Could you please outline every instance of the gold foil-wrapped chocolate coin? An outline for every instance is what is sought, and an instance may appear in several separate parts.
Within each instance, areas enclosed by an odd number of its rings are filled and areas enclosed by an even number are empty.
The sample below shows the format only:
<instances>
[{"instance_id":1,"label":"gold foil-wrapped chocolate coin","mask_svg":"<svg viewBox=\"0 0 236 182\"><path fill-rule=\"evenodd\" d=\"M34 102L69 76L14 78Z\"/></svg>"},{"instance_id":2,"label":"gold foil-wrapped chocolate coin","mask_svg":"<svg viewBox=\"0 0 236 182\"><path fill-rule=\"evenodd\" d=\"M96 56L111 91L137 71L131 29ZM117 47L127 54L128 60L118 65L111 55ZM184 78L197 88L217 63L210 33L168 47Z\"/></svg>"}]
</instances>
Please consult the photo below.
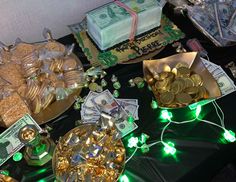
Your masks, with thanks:
<instances>
[{"instance_id":1,"label":"gold foil-wrapped chocolate coin","mask_svg":"<svg viewBox=\"0 0 236 182\"><path fill-rule=\"evenodd\" d=\"M18 182L18 181L9 176L8 176L1 174L0 175L0 182Z\"/></svg>"},{"instance_id":2,"label":"gold foil-wrapped chocolate coin","mask_svg":"<svg viewBox=\"0 0 236 182\"><path fill-rule=\"evenodd\" d=\"M154 77L149 76L146 80L152 89L154 94L157 98L161 107L166 107L173 108L182 107L194 102L200 101L202 99L206 99L209 95L207 89L203 86L203 80L200 75L195 73L188 68L188 66L183 63L177 63L175 67L171 68L168 64L164 64L163 71L159 73L155 73Z\"/></svg>"},{"instance_id":3,"label":"gold foil-wrapped chocolate coin","mask_svg":"<svg viewBox=\"0 0 236 182\"><path fill-rule=\"evenodd\" d=\"M189 77L190 75L190 69L186 67L181 67L177 68L177 76L180 77Z\"/></svg>"},{"instance_id":4,"label":"gold foil-wrapped chocolate coin","mask_svg":"<svg viewBox=\"0 0 236 182\"><path fill-rule=\"evenodd\" d=\"M192 76L190 77L194 83L195 86L199 86L203 84L203 81L200 75L196 74L192 74L194 75L190 75Z\"/></svg>"}]
</instances>

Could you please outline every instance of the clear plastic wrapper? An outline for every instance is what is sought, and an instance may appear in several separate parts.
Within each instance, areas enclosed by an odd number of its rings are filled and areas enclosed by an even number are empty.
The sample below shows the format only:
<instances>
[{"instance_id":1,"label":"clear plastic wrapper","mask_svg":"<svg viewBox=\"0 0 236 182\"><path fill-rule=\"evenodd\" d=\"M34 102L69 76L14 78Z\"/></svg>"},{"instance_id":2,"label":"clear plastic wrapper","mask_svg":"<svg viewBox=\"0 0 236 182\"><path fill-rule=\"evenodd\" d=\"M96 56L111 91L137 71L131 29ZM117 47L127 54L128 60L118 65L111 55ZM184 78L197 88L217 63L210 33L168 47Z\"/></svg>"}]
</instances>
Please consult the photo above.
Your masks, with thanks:
<instances>
[{"instance_id":1,"label":"clear plastic wrapper","mask_svg":"<svg viewBox=\"0 0 236 182\"><path fill-rule=\"evenodd\" d=\"M66 56L64 60L63 65L62 67L63 71L67 71L74 70L78 68L78 64L76 59L71 56Z\"/></svg>"},{"instance_id":2,"label":"clear plastic wrapper","mask_svg":"<svg viewBox=\"0 0 236 182\"><path fill-rule=\"evenodd\" d=\"M84 74L82 74L77 70L70 70L72 71L68 71L64 73L64 78L66 85L67 88L72 89L82 88L84 85Z\"/></svg>"},{"instance_id":3,"label":"clear plastic wrapper","mask_svg":"<svg viewBox=\"0 0 236 182\"><path fill-rule=\"evenodd\" d=\"M69 94L66 89L61 87L57 87L55 90L56 100L62 100L68 97Z\"/></svg>"},{"instance_id":4,"label":"clear plastic wrapper","mask_svg":"<svg viewBox=\"0 0 236 182\"><path fill-rule=\"evenodd\" d=\"M5 45L5 44L0 41L0 64L3 64L9 62L11 57L11 54L9 50L9 47Z\"/></svg>"},{"instance_id":5,"label":"clear plastic wrapper","mask_svg":"<svg viewBox=\"0 0 236 182\"><path fill-rule=\"evenodd\" d=\"M39 73L41 65L41 61L39 61L37 54L37 52L32 52L32 53L28 55L23 58L22 58L21 62L21 66L24 73L24 76L25 78L29 78L37 76Z\"/></svg>"},{"instance_id":6,"label":"clear plastic wrapper","mask_svg":"<svg viewBox=\"0 0 236 182\"><path fill-rule=\"evenodd\" d=\"M56 100L60 100L65 99L74 92L74 89L81 88L82 86L83 75L75 56L71 55L74 48L74 44L66 46L52 39L50 31L46 29L45 34L46 42L31 44L23 42L20 38L16 39L15 44L11 47L9 47L0 42L0 102L4 103L9 100L17 103L7 110L4 110L5 104L0 105L0 117L8 123L12 123L13 119L8 120L9 115L13 113L19 107L23 107L15 114L19 117L21 113L30 112L37 114L48 107L52 103ZM3 126L9 126L9 124L2 123Z\"/></svg>"},{"instance_id":7,"label":"clear plastic wrapper","mask_svg":"<svg viewBox=\"0 0 236 182\"><path fill-rule=\"evenodd\" d=\"M11 61L12 61L17 64L21 64L21 60L25 57L29 55L33 52L35 51L35 46L32 44L26 43L21 40L22 39L17 38L13 47L12 46L10 50L11 54Z\"/></svg>"}]
</instances>

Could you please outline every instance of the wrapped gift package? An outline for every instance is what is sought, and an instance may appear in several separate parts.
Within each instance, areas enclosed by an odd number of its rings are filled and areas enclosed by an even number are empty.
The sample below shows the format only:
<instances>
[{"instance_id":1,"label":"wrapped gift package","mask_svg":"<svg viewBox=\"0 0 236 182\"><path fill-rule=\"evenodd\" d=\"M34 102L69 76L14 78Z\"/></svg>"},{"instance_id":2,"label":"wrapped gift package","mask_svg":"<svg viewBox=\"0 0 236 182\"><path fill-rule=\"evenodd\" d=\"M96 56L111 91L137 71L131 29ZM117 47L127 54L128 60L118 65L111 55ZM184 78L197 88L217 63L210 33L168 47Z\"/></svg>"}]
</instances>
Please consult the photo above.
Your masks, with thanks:
<instances>
[{"instance_id":1,"label":"wrapped gift package","mask_svg":"<svg viewBox=\"0 0 236 182\"><path fill-rule=\"evenodd\" d=\"M133 18L130 14L125 8L118 5L116 1L107 4L91 11L86 14L87 22L88 34L96 44L101 50L105 50L111 47L128 39L132 30L132 24ZM159 1L155 0L139 0L135 1L129 0L118 1L133 11L137 14L137 26L135 31L135 35L139 35L143 33L156 27L160 26L160 23L163 3Z\"/></svg>"}]
</instances>

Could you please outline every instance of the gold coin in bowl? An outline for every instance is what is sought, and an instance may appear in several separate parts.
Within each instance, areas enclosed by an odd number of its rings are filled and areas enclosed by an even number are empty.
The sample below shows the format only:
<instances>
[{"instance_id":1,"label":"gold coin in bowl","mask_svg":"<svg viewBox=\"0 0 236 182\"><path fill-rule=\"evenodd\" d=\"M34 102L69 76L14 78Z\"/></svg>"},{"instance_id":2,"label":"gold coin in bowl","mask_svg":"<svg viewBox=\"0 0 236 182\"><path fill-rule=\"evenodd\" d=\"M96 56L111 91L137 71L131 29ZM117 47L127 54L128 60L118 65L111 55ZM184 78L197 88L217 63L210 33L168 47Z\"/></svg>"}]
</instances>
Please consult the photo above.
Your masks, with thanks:
<instances>
[{"instance_id":1,"label":"gold coin in bowl","mask_svg":"<svg viewBox=\"0 0 236 182\"><path fill-rule=\"evenodd\" d=\"M194 83L195 86L201 86L203 84L203 80L201 76L198 74L192 74L194 75L190 75L192 76L190 77Z\"/></svg>"},{"instance_id":2,"label":"gold coin in bowl","mask_svg":"<svg viewBox=\"0 0 236 182\"><path fill-rule=\"evenodd\" d=\"M181 104L188 104L192 102L192 98L189 94L185 93L180 93L176 95L176 99L178 103L179 102Z\"/></svg>"}]
</instances>

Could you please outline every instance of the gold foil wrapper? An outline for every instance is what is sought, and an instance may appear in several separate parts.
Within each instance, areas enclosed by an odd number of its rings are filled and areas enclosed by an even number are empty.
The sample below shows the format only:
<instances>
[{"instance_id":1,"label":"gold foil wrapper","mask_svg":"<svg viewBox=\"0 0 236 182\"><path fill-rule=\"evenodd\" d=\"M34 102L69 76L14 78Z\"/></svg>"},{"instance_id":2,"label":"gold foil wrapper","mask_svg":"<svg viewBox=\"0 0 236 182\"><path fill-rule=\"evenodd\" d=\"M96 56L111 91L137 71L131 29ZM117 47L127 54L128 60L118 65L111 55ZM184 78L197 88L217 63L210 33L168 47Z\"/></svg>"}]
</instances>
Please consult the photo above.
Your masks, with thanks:
<instances>
[{"instance_id":1,"label":"gold foil wrapper","mask_svg":"<svg viewBox=\"0 0 236 182\"><path fill-rule=\"evenodd\" d=\"M82 125L73 129L60 139L56 148L54 152L52 163L55 175L58 181L101 181L108 182L117 181L124 168L125 162L125 149L121 140L119 139L114 139L114 134L116 133L116 129L111 126L106 127L100 126L93 124L85 124L87 125Z\"/></svg>"},{"instance_id":2,"label":"gold foil wrapper","mask_svg":"<svg viewBox=\"0 0 236 182\"><path fill-rule=\"evenodd\" d=\"M18 182L18 181L9 176L8 176L1 174L0 175L0 181L3 182Z\"/></svg>"},{"instance_id":3,"label":"gold foil wrapper","mask_svg":"<svg viewBox=\"0 0 236 182\"><path fill-rule=\"evenodd\" d=\"M144 75L145 79L150 86L157 100L159 107L164 108L182 108L190 105L199 101L199 99L190 98L189 95L194 94L196 87L200 93L201 91L202 95L207 92L207 97L203 96L199 98L203 99L213 99L221 96L221 92L217 83L214 78L203 64L199 55L197 52L189 52L187 53L182 53L178 54L168 57L156 60L145 60L143 63L143 67ZM179 89L183 89L180 82L182 78L185 79L185 84L187 88L184 92L179 92ZM175 76L175 79L181 79L177 82L172 82L172 84L167 85L169 79L173 80ZM168 92L160 92L164 90L171 90Z\"/></svg>"}]
</instances>

